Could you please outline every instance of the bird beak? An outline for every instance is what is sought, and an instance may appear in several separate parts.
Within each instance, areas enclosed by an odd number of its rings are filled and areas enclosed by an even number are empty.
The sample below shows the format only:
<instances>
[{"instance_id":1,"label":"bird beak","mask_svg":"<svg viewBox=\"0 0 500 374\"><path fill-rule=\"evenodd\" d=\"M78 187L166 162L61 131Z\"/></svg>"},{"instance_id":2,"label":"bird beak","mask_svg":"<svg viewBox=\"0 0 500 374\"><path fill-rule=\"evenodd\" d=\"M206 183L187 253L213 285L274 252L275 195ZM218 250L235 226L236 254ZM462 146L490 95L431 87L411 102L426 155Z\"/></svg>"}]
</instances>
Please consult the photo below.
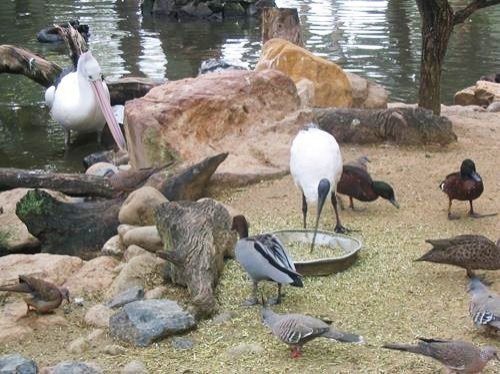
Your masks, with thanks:
<instances>
[{"instance_id":1,"label":"bird beak","mask_svg":"<svg viewBox=\"0 0 500 374\"><path fill-rule=\"evenodd\" d=\"M399 209L400 207L397 201L393 198L394 199L389 199L389 202L397 208Z\"/></svg>"},{"instance_id":2,"label":"bird beak","mask_svg":"<svg viewBox=\"0 0 500 374\"><path fill-rule=\"evenodd\" d=\"M481 182L482 179L481 178L476 172L473 172L472 171L471 176L475 181L480 182Z\"/></svg>"},{"instance_id":3,"label":"bird beak","mask_svg":"<svg viewBox=\"0 0 500 374\"><path fill-rule=\"evenodd\" d=\"M120 127L113 113L108 96L105 93L102 80L98 79L90 82L93 91L97 99L99 105L110 130L113 137L120 150L126 150L126 142Z\"/></svg>"},{"instance_id":4,"label":"bird beak","mask_svg":"<svg viewBox=\"0 0 500 374\"><path fill-rule=\"evenodd\" d=\"M330 184L326 179L321 181L320 180L320 185L318 187L318 202L316 219L315 226L310 252L312 253L314 248L319 222L320 216L327 196L330 191ZM322 181L326 181L324 185L322 185Z\"/></svg>"}]
</instances>

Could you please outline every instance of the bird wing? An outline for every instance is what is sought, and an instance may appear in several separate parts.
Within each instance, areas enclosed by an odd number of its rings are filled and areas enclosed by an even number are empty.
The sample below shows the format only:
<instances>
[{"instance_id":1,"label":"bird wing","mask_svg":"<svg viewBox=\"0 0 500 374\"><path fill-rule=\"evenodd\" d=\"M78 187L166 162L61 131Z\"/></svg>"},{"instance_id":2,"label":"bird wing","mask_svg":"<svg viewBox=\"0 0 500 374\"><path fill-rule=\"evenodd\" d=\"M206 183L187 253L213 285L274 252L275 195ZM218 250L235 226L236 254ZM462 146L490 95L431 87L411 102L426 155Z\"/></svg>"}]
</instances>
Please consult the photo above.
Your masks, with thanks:
<instances>
[{"instance_id":1,"label":"bird wing","mask_svg":"<svg viewBox=\"0 0 500 374\"><path fill-rule=\"evenodd\" d=\"M293 261L290 255L286 250L284 245L279 239L276 235L268 234L261 235L255 236L256 242L259 242L259 244L262 244L263 250L271 257L279 263L285 268L295 271L295 266Z\"/></svg>"},{"instance_id":2,"label":"bird wing","mask_svg":"<svg viewBox=\"0 0 500 374\"><path fill-rule=\"evenodd\" d=\"M469 310L470 315L476 325L481 325L496 324L500 323L500 296L494 292L487 289L484 289L473 293L470 301Z\"/></svg>"},{"instance_id":3,"label":"bird wing","mask_svg":"<svg viewBox=\"0 0 500 374\"><path fill-rule=\"evenodd\" d=\"M295 266L294 268L293 262L282 246L276 245L279 241L270 240L268 236L264 242L258 239L263 237L259 236L248 239L253 242L253 246L256 251L274 268L284 273L293 278L296 277L301 277L301 275L295 271ZM273 244L270 246L265 244Z\"/></svg>"},{"instance_id":4,"label":"bird wing","mask_svg":"<svg viewBox=\"0 0 500 374\"><path fill-rule=\"evenodd\" d=\"M482 244L495 245L492 241L485 237L481 235L475 235L468 234L464 235L459 235L451 238L439 239L429 239L425 241L432 245L437 249L446 249L466 245L474 244L474 245L478 244Z\"/></svg>"},{"instance_id":5,"label":"bird wing","mask_svg":"<svg viewBox=\"0 0 500 374\"><path fill-rule=\"evenodd\" d=\"M471 361L478 352L477 348L473 345L467 342L461 341L451 341L435 339L428 339L419 338L423 343L418 344L423 349L422 353L437 360L450 369L455 370L464 370L466 366L467 362Z\"/></svg>"},{"instance_id":6,"label":"bird wing","mask_svg":"<svg viewBox=\"0 0 500 374\"><path fill-rule=\"evenodd\" d=\"M316 319L312 317L298 314L289 314L285 315L282 315L276 326L277 330L276 332L283 341L288 344L296 344L313 339L321 335L329 330L329 326L320 320Z\"/></svg>"},{"instance_id":7,"label":"bird wing","mask_svg":"<svg viewBox=\"0 0 500 374\"><path fill-rule=\"evenodd\" d=\"M356 166L344 165L342 175L338 184L337 185L337 192L339 193L348 195L363 200L369 199L373 194L372 183L374 182L368 172ZM375 198L378 196L374 196ZM368 193L372 192L371 194Z\"/></svg>"},{"instance_id":8,"label":"bird wing","mask_svg":"<svg viewBox=\"0 0 500 374\"><path fill-rule=\"evenodd\" d=\"M31 290L31 293L35 295L39 299L48 301L57 299L62 297L61 296L59 289L53 284L49 282L29 276L25 275L20 275L19 278L20 283L23 284L23 283L29 286Z\"/></svg>"}]
</instances>

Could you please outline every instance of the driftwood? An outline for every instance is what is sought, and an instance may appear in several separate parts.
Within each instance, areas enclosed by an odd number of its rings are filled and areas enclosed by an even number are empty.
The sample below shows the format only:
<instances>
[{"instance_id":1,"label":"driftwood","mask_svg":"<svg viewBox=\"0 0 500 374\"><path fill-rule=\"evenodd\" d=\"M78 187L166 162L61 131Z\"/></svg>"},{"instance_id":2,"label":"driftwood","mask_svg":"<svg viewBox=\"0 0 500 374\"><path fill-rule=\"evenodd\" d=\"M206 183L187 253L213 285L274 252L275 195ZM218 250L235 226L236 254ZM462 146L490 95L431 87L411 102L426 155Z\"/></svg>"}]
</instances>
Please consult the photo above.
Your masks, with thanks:
<instances>
[{"instance_id":1,"label":"driftwood","mask_svg":"<svg viewBox=\"0 0 500 374\"><path fill-rule=\"evenodd\" d=\"M0 45L0 73L21 74L31 79L45 87L50 87L62 70L60 66L45 59L26 49L10 45Z\"/></svg>"},{"instance_id":2,"label":"driftwood","mask_svg":"<svg viewBox=\"0 0 500 374\"><path fill-rule=\"evenodd\" d=\"M302 47L304 46L303 41L299 16L296 8L285 8L265 7L262 12L262 44L273 38L279 38L284 39Z\"/></svg>"},{"instance_id":3,"label":"driftwood","mask_svg":"<svg viewBox=\"0 0 500 374\"><path fill-rule=\"evenodd\" d=\"M99 254L104 243L116 233L119 224L118 213L124 198L78 203L67 203L59 201L44 191L36 189L29 192L17 203L16 214L27 227L29 232L40 240L42 244L42 252L58 254L75 255L85 259L92 258Z\"/></svg>"},{"instance_id":4,"label":"driftwood","mask_svg":"<svg viewBox=\"0 0 500 374\"><path fill-rule=\"evenodd\" d=\"M156 224L166 252L156 252L159 256L168 260L165 275L172 283L188 287L190 298L191 310L197 319L209 317L216 311L216 301L214 297L214 292L224 265L223 259L233 248L237 240L236 233L231 230L232 220L231 216L223 205L211 199L204 199L197 202L169 202L161 204L155 211Z\"/></svg>"},{"instance_id":5,"label":"driftwood","mask_svg":"<svg viewBox=\"0 0 500 374\"><path fill-rule=\"evenodd\" d=\"M211 177L220 164L227 158L228 153L222 153L215 156L209 157L200 162L185 169L177 171L169 178L165 178L159 183L152 177L147 184L152 186L159 190L169 201L188 200L195 200L201 197Z\"/></svg>"},{"instance_id":6,"label":"driftwood","mask_svg":"<svg viewBox=\"0 0 500 374\"><path fill-rule=\"evenodd\" d=\"M340 142L362 144L379 143L388 141L402 145L413 145L436 144L445 145L456 141L457 137L453 131L451 122L447 117L434 115L431 111L420 108L396 108L381 110L355 109L314 109L315 119L320 128L332 134Z\"/></svg>"},{"instance_id":7,"label":"driftwood","mask_svg":"<svg viewBox=\"0 0 500 374\"><path fill-rule=\"evenodd\" d=\"M73 66L76 68L78 62L79 56L87 51L88 47L86 42L82 35L71 25L66 26L68 27L63 27L56 25L55 28L58 32L61 37L64 41L68 49L70 58L73 63Z\"/></svg>"}]
</instances>

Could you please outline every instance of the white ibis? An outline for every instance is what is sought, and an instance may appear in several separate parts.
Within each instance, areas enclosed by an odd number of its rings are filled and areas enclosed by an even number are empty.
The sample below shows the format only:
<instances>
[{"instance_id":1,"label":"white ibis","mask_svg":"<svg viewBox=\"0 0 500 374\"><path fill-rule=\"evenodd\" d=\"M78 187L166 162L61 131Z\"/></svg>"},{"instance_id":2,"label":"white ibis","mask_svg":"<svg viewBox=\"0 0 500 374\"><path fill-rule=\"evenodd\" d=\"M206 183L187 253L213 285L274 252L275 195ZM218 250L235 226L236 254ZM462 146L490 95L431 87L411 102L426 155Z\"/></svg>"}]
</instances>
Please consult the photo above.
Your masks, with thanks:
<instances>
[{"instance_id":1,"label":"white ibis","mask_svg":"<svg viewBox=\"0 0 500 374\"><path fill-rule=\"evenodd\" d=\"M341 177L343 168L343 162L338 143L332 135L312 125L304 129L300 130L294 139L291 146L290 171L295 183L302 193L302 201L303 223L305 229L308 204L313 204L317 205L317 211L315 227L311 248L313 250L320 217L326 198L330 195L336 218L335 232L344 233L348 230L341 225L337 207L336 188L337 184Z\"/></svg>"},{"instance_id":2,"label":"white ibis","mask_svg":"<svg viewBox=\"0 0 500 374\"><path fill-rule=\"evenodd\" d=\"M109 126L112 136L120 149L126 149L126 142L110 105L110 98L108 89L102 78L101 68L89 50L79 57L76 71L64 75L58 84L48 88L45 93L45 103L51 109L50 113L53 119L61 124L65 132L65 144L68 148L70 141L70 131L83 132L97 132L99 142L105 122Z\"/></svg>"}]
</instances>

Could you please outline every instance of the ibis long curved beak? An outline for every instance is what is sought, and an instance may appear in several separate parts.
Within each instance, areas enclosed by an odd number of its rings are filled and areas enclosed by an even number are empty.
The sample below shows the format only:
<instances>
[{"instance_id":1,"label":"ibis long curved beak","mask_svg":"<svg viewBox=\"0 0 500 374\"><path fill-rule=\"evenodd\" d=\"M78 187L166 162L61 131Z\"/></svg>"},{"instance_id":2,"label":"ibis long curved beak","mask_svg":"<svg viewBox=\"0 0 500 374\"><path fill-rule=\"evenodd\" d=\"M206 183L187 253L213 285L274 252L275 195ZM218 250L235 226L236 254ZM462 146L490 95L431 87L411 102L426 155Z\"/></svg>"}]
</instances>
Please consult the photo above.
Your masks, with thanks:
<instances>
[{"instance_id":1,"label":"ibis long curved beak","mask_svg":"<svg viewBox=\"0 0 500 374\"><path fill-rule=\"evenodd\" d=\"M90 82L93 91L106 121L113 137L120 150L126 150L126 142L124 136L118 123L113 113L108 95L105 93L102 80L98 79Z\"/></svg>"}]
</instances>

